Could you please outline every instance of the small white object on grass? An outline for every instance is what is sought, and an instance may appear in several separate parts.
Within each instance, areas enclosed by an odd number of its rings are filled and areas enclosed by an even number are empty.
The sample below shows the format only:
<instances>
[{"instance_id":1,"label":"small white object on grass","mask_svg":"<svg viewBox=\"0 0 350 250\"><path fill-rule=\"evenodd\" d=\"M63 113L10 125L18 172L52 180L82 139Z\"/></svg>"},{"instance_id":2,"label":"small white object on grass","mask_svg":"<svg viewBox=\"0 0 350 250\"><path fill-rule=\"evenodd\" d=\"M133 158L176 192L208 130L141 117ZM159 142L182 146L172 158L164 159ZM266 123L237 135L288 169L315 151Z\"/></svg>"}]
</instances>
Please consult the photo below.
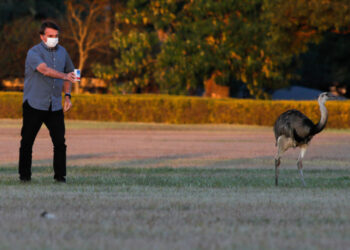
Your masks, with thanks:
<instances>
[{"instance_id":1,"label":"small white object on grass","mask_svg":"<svg viewBox=\"0 0 350 250\"><path fill-rule=\"evenodd\" d=\"M42 217L48 219L55 219L56 217L56 215L51 213L46 212L48 211L44 211L39 215Z\"/></svg>"}]
</instances>

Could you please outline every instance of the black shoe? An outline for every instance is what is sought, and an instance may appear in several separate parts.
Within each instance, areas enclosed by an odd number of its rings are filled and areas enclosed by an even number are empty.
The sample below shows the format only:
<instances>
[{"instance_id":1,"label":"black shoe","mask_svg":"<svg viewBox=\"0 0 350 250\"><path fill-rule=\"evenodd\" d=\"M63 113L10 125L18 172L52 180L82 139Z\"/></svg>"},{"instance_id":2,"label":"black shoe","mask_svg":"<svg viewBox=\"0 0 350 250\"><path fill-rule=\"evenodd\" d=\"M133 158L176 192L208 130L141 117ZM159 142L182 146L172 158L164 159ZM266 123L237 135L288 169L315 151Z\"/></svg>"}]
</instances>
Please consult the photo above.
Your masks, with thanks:
<instances>
[{"instance_id":1,"label":"black shoe","mask_svg":"<svg viewBox=\"0 0 350 250\"><path fill-rule=\"evenodd\" d=\"M31 177L25 176L20 176L20 180L22 183L26 183L31 181Z\"/></svg>"},{"instance_id":2,"label":"black shoe","mask_svg":"<svg viewBox=\"0 0 350 250\"><path fill-rule=\"evenodd\" d=\"M66 181L65 177L61 176L62 177L56 177L54 178L56 182L62 183L66 183Z\"/></svg>"}]
</instances>

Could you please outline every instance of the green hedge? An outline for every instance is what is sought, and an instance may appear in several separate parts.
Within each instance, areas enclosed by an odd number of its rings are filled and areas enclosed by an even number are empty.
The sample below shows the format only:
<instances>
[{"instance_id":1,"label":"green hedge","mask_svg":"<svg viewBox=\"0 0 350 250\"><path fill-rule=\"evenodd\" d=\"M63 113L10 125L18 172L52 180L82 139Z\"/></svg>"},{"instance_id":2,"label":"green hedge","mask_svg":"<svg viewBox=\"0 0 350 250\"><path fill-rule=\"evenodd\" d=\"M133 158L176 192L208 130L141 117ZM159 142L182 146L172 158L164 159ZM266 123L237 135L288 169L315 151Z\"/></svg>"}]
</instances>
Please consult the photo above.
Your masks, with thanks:
<instances>
[{"instance_id":1,"label":"green hedge","mask_svg":"<svg viewBox=\"0 0 350 250\"><path fill-rule=\"evenodd\" d=\"M121 95L117 96L107 95L77 95L72 98L73 106L72 110L66 113L66 118L70 119L89 120L112 121L127 122L151 122L162 123L185 124L215 123L242 124L272 126L278 115L287 110L292 108L297 109L303 112L315 122L319 119L320 112L316 101L266 101L235 99L216 99L197 97L191 97L160 95ZM330 101L326 103L329 113L328 128L350 128L350 101ZM0 118L21 118L21 113L22 93L6 92L0 93Z\"/></svg>"}]
</instances>

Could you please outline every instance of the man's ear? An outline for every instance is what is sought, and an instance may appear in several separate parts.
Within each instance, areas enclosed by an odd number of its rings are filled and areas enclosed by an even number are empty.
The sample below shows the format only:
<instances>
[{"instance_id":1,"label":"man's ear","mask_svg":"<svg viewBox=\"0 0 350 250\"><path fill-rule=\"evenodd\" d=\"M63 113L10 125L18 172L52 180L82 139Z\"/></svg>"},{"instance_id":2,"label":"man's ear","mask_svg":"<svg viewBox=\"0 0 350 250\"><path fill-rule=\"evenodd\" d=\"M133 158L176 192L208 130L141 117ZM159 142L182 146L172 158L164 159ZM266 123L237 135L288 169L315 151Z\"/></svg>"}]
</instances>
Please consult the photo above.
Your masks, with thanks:
<instances>
[{"instance_id":1,"label":"man's ear","mask_svg":"<svg viewBox=\"0 0 350 250\"><path fill-rule=\"evenodd\" d=\"M45 38L44 35L40 34L40 36L41 40L45 42Z\"/></svg>"}]
</instances>

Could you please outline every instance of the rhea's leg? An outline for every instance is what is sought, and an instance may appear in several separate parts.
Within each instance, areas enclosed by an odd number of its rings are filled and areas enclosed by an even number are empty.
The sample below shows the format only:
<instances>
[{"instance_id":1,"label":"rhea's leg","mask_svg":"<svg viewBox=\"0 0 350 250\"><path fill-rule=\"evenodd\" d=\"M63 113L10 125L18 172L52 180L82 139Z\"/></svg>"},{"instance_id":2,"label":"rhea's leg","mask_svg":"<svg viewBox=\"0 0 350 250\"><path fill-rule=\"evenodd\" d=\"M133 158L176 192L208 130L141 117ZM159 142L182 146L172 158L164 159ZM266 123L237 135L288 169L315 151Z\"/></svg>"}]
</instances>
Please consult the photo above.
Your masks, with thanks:
<instances>
[{"instance_id":1,"label":"rhea's leg","mask_svg":"<svg viewBox=\"0 0 350 250\"><path fill-rule=\"evenodd\" d=\"M280 159L276 160L275 158L275 185L278 186L278 182L279 172Z\"/></svg>"},{"instance_id":2,"label":"rhea's leg","mask_svg":"<svg viewBox=\"0 0 350 250\"><path fill-rule=\"evenodd\" d=\"M275 185L278 186L279 168L280 164L280 160L281 156L287 149L293 145L292 140L282 135L283 136L279 136L277 140L277 146L278 150L276 155L275 158Z\"/></svg>"},{"instance_id":3,"label":"rhea's leg","mask_svg":"<svg viewBox=\"0 0 350 250\"><path fill-rule=\"evenodd\" d=\"M303 145L302 147L301 145L301 149L299 157L297 161L297 165L300 175L301 180L304 186L306 186L306 184L304 180L303 172L302 167L303 169L302 161L305 155L307 149L307 145Z\"/></svg>"}]
</instances>

